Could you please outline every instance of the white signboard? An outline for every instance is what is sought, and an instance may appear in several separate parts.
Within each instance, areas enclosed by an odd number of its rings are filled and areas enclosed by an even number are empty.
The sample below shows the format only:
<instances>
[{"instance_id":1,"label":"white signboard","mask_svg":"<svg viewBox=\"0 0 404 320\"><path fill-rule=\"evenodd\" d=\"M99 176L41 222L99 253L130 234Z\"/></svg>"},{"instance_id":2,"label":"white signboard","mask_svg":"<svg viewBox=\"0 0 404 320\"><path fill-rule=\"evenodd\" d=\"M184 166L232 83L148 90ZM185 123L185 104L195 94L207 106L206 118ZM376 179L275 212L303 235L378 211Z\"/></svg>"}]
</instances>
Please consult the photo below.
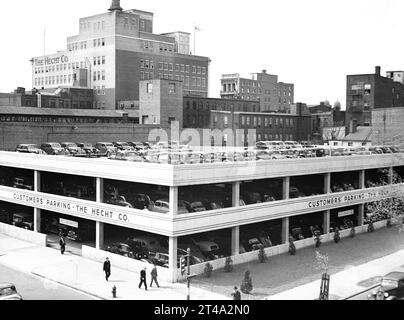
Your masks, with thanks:
<instances>
[{"instance_id":1,"label":"white signboard","mask_svg":"<svg viewBox=\"0 0 404 320\"><path fill-rule=\"evenodd\" d=\"M64 225L69 226L76 228L78 228L78 222L65 219L61 218L60 218L59 222Z\"/></svg>"},{"instance_id":2,"label":"white signboard","mask_svg":"<svg viewBox=\"0 0 404 320\"><path fill-rule=\"evenodd\" d=\"M354 215L354 210L348 210L344 211L338 212L338 217L343 217L347 216Z\"/></svg>"}]
</instances>

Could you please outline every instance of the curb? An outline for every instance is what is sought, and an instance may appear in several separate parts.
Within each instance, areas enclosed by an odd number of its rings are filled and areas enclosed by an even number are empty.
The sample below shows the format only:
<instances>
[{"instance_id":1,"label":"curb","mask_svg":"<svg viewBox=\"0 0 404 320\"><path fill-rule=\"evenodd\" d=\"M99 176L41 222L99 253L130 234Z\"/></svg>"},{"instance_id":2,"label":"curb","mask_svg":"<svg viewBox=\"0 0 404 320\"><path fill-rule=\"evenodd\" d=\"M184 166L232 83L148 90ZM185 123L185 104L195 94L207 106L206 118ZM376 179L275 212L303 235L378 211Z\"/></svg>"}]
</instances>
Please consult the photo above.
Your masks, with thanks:
<instances>
[{"instance_id":1,"label":"curb","mask_svg":"<svg viewBox=\"0 0 404 320\"><path fill-rule=\"evenodd\" d=\"M106 298L105 298L85 290L79 289L73 286L56 280L50 279L42 275L35 272L31 272L31 274L32 274L46 280L52 281L59 284L75 290L78 291L82 292L90 296L96 297L97 298L101 300L111 300Z\"/></svg>"}]
</instances>

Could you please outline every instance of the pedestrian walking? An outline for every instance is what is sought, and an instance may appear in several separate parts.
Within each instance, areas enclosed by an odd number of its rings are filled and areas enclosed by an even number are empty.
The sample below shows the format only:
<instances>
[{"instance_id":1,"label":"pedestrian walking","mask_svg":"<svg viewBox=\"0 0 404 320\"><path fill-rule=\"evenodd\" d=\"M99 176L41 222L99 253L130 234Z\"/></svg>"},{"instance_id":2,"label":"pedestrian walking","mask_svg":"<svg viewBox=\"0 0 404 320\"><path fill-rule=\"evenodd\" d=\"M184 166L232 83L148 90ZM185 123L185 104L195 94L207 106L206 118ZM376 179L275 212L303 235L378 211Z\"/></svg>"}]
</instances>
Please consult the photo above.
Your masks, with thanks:
<instances>
[{"instance_id":1,"label":"pedestrian walking","mask_svg":"<svg viewBox=\"0 0 404 320\"><path fill-rule=\"evenodd\" d=\"M146 292L147 290L146 275L146 266L140 273L140 277L139 290L141 287L143 283L145 287Z\"/></svg>"},{"instance_id":2,"label":"pedestrian walking","mask_svg":"<svg viewBox=\"0 0 404 320\"><path fill-rule=\"evenodd\" d=\"M59 241L61 253L63 255L65 251L66 247L66 243L65 239L63 235L62 234Z\"/></svg>"},{"instance_id":3,"label":"pedestrian walking","mask_svg":"<svg viewBox=\"0 0 404 320\"><path fill-rule=\"evenodd\" d=\"M105 272L105 276L107 282L111 274L111 266L108 256L105 261L103 267L103 271Z\"/></svg>"},{"instance_id":4,"label":"pedestrian walking","mask_svg":"<svg viewBox=\"0 0 404 320\"><path fill-rule=\"evenodd\" d=\"M234 290L232 294L231 294L233 298L233 300L241 300L241 294L236 285L234 288Z\"/></svg>"},{"instance_id":5,"label":"pedestrian walking","mask_svg":"<svg viewBox=\"0 0 404 320\"><path fill-rule=\"evenodd\" d=\"M150 285L151 288L154 281L159 289L159 287L160 287L158 282L157 279L158 274L157 272L157 268L155 264L154 265L154 266L151 272L151 279L152 277Z\"/></svg>"}]
</instances>

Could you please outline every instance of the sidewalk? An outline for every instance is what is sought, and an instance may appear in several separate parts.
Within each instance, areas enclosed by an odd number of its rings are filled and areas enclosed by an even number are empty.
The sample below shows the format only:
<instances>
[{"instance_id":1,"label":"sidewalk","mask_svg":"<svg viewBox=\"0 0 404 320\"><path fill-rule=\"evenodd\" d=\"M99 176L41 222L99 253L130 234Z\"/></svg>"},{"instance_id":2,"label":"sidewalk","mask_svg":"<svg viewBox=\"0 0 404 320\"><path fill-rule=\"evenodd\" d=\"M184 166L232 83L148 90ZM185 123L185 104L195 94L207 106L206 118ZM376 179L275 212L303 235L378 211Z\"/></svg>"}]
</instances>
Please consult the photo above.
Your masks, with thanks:
<instances>
[{"instance_id":1,"label":"sidewalk","mask_svg":"<svg viewBox=\"0 0 404 320\"><path fill-rule=\"evenodd\" d=\"M330 300L336 300L348 297L357 293L377 283L377 278L386 274L392 271L400 271L404 272L404 250L400 250L400 251L382 258L360 265L356 267L352 266L341 272L331 275L330 280L330 287L329 292ZM320 290L321 281L318 280L283 292L266 298L266 300L313 300L318 298Z\"/></svg>"},{"instance_id":2,"label":"sidewalk","mask_svg":"<svg viewBox=\"0 0 404 320\"><path fill-rule=\"evenodd\" d=\"M117 300L186 300L187 290L186 285L178 283L173 284L165 282L159 281L160 288L153 287L146 290L138 288L139 280L139 274L115 268L112 268L112 275L107 283L102 268L102 264L71 254L68 248L64 256L57 250L49 248L39 247L23 241L0 234L0 263L6 266L26 273L33 274L46 279L51 280L102 299L112 299L112 288L115 284L117 288ZM218 294L191 286L191 300L226 300L230 298L219 294ZM150 268L147 276L148 286L150 283Z\"/></svg>"}]
</instances>

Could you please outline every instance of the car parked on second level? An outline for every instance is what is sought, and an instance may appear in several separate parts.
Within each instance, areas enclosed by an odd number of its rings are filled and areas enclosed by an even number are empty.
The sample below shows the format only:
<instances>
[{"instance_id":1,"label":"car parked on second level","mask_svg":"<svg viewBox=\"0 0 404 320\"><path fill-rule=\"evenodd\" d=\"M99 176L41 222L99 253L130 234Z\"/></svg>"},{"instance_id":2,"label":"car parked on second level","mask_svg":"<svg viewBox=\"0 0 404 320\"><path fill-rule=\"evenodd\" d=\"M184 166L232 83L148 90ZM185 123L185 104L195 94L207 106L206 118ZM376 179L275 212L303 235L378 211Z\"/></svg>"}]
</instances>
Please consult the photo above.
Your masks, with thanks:
<instances>
[{"instance_id":1,"label":"car parked on second level","mask_svg":"<svg viewBox=\"0 0 404 320\"><path fill-rule=\"evenodd\" d=\"M41 148L46 154L51 155L66 155L70 154L58 143L52 142L46 142L48 143L43 143L41 146Z\"/></svg>"},{"instance_id":2,"label":"car parked on second level","mask_svg":"<svg viewBox=\"0 0 404 320\"><path fill-rule=\"evenodd\" d=\"M38 147L36 144L19 144L16 149L16 152L24 153L39 154L45 154L45 152L39 148Z\"/></svg>"}]
</instances>

